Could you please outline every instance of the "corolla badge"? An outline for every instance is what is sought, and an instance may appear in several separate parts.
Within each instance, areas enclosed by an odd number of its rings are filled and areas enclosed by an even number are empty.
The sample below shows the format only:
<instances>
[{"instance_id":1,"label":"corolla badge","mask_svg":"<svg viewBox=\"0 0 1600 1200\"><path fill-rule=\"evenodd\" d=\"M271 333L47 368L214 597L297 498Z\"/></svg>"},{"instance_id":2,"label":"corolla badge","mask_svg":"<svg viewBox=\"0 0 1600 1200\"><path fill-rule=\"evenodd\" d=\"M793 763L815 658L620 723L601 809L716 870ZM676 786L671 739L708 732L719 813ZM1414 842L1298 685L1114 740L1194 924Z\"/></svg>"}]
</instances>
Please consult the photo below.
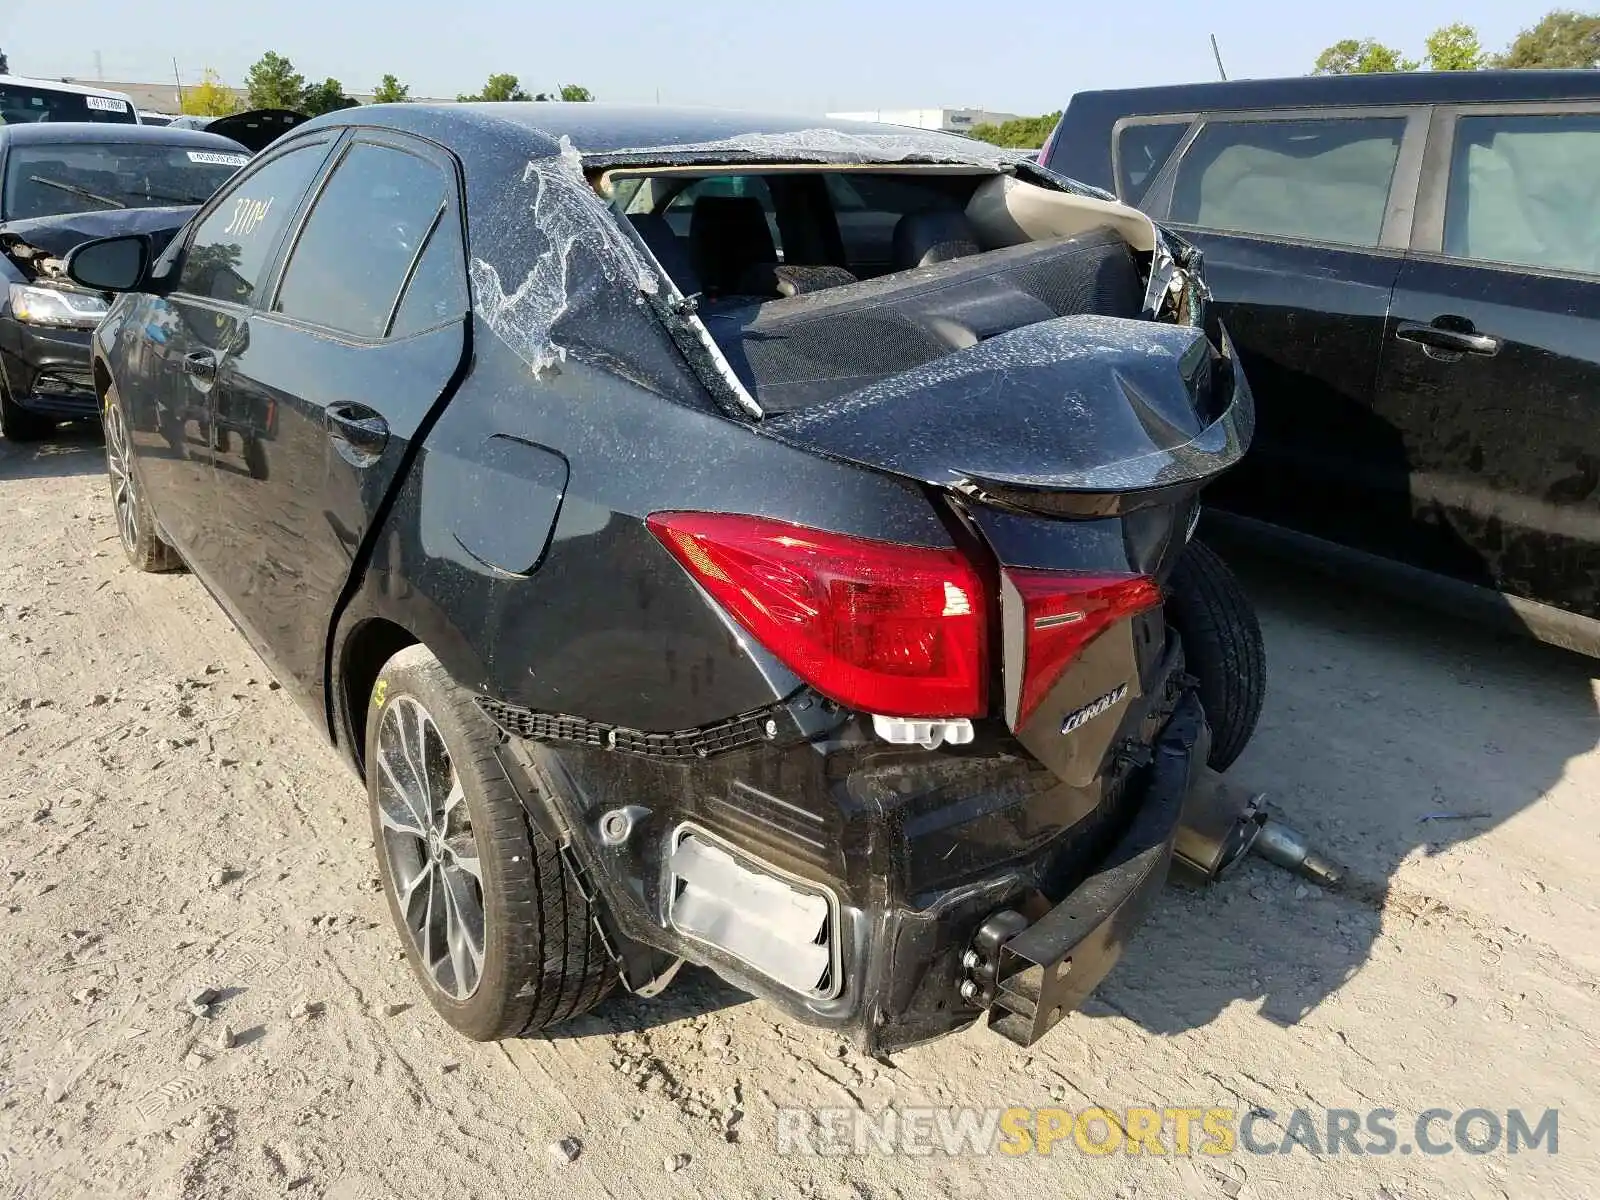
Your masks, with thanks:
<instances>
[{"instance_id":1,"label":"corolla badge","mask_svg":"<svg viewBox=\"0 0 1600 1200\"><path fill-rule=\"evenodd\" d=\"M1128 685L1124 683L1111 692L1070 713L1064 718L1061 729L1063 735L1071 733L1093 719L1101 715L1125 698L1128 692Z\"/></svg>"}]
</instances>

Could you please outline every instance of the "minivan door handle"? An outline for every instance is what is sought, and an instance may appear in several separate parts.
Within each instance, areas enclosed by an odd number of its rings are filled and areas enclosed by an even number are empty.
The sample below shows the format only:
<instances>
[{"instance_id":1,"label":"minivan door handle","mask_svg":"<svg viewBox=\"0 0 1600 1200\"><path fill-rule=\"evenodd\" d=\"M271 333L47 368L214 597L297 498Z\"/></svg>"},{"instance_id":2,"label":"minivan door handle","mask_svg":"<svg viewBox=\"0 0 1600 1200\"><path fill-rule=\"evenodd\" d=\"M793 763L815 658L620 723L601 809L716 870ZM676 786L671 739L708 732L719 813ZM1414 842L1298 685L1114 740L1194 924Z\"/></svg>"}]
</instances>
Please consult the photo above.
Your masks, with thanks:
<instances>
[{"instance_id":1,"label":"minivan door handle","mask_svg":"<svg viewBox=\"0 0 1600 1200\"><path fill-rule=\"evenodd\" d=\"M182 362L182 369L185 374L202 381L211 381L216 378L218 367L217 357L210 351L194 351L184 355Z\"/></svg>"},{"instance_id":2,"label":"minivan door handle","mask_svg":"<svg viewBox=\"0 0 1600 1200\"><path fill-rule=\"evenodd\" d=\"M389 438L389 430L386 420L375 410L361 404L341 402L329 405L325 412L326 425L336 445L341 441L354 450L360 457L374 461L382 452ZM359 465L371 465L368 461Z\"/></svg>"},{"instance_id":3,"label":"minivan door handle","mask_svg":"<svg viewBox=\"0 0 1600 1200\"><path fill-rule=\"evenodd\" d=\"M1403 322L1398 325L1395 335L1397 339L1420 345L1426 349L1457 354L1471 354L1481 356L1492 356L1498 353L1501 343L1499 338L1470 330L1470 324L1457 318L1440 318L1469 326L1466 330L1444 326L1437 323Z\"/></svg>"}]
</instances>

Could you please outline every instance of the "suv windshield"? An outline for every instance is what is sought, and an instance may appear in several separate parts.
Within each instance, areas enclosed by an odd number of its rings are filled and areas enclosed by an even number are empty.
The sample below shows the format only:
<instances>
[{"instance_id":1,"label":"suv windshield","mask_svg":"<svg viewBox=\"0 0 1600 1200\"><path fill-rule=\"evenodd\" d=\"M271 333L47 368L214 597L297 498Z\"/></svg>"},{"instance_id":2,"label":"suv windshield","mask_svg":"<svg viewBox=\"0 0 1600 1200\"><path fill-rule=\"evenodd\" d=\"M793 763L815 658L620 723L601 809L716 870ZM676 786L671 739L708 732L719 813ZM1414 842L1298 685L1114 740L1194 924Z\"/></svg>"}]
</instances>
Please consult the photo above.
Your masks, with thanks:
<instances>
[{"instance_id":1,"label":"suv windshield","mask_svg":"<svg viewBox=\"0 0 1600 1200\"><path fill-rule=\"evenodd\" d=\"M138 118L131 105L121 98L89 95L52 89L44 86L9 83L0 83L0 124L16 124L48 121L57 122L138 123Z\"/></svg>"},{"instance_id":2,"label":"suv windshield","mask_svg":"<svg viewBox=\"0 0 1600 1200\"><path fill-rule=\"evenodd\" d=\"M249 157L241 152L160 144L65 143L14 147L7 157L0 216L8 220L111 209L203 204Z\"/></svg>"}]
</instances>

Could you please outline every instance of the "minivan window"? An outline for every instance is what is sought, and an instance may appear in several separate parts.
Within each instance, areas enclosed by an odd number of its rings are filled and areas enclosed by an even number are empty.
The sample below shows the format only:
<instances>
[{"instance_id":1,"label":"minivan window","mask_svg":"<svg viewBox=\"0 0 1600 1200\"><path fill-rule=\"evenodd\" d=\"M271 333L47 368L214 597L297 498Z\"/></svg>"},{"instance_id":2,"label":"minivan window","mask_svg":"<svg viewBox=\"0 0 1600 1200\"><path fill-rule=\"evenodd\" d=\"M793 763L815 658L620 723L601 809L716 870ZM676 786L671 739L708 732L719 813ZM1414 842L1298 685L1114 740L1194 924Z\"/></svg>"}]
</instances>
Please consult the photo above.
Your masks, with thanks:
<instances>
[{"instance_id":1,"label":"minivan window","mask_svg":"<svg viewBox=\"0 0 1600 1200\"><path fill-rule=\"evenodd\" d=\"M199 226L185 251L177 291L245 305L252 301L264 267L326 157L327 145L320 143L297 148L267 162L232 187Z\"/></svg>"},{"instance_id":2,"label":"minivan window","mask_svg":"<svg viewBox=\"0 0 1600 1200\"><path fill-rule=\"evenodd\" d=\"M1116 143L1117 193L1126 204L1136 205L1142 200L1151 182L1181 140L1189 125L1187 120L1164 122L1142 122L1124 126L1118 134Z\"/></svg>"},{"instance_id":3,"label":"minivan window","mask_svg":"<svg viewBox=\"0 0 1600 1200\"><path fill-rule=\"evenodd\" d=\"M339 162L313 208L288 261L275 309L287 317L363 337L381 338L400 293L446 198L446 182L442 171L431 162L400 149L357 142Z\"/></svg>"},{"instance_id":4,"label":"minivan window","mask_svg":"<svg viewBox=\"0 0 1600 1200\"><path fill-rule=\"evenodd\" d=\"M1457 258L1600 275L1600 114L1506 115L1463 116L1457 121L1445 218L1444 252Z\"/></svg>"},{"instance_id":5,"label":"minivan window","mask_svg":"<svg viewBox=\"0 0 1600 1200\"><path fill-rule=\"evenodd\" d=\"M1220 230L1366 246L1378 245L1406 121L1403 116L1288 120L1208 121L1196 136L1178 167L1169 217L1174 222Z\"/></svg>"}]
</instances>

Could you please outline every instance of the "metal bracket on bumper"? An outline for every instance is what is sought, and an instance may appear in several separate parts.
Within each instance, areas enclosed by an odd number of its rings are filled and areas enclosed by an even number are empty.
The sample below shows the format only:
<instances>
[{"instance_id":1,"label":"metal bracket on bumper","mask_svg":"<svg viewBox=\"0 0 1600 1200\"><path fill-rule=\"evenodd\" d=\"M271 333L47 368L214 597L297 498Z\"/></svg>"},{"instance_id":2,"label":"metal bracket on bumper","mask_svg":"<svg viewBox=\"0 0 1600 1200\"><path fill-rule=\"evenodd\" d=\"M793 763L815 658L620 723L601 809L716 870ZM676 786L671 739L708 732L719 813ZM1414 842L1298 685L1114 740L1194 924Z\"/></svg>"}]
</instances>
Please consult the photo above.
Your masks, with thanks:
<instances>
[{"instance_id":1,"label":"metal bracket on bumper","mask_svg":"<svg viewBox=\"0 0 1600 1200\"><path fill-rule=\"evenodd\" d=\"M994 953L995 989L988 1016L989 1027L1020 1046L1031 1046L1070 1011L1079 1006L1116 964L1126 943L1166 880L1186 798L1208 752L1210 736L1198 699L1192 691L1180 701L1156 745L1145 799L1127 832L1098 869L1060 903L1035 922L1001 941Z\"/></svg>"}]
</instances>

